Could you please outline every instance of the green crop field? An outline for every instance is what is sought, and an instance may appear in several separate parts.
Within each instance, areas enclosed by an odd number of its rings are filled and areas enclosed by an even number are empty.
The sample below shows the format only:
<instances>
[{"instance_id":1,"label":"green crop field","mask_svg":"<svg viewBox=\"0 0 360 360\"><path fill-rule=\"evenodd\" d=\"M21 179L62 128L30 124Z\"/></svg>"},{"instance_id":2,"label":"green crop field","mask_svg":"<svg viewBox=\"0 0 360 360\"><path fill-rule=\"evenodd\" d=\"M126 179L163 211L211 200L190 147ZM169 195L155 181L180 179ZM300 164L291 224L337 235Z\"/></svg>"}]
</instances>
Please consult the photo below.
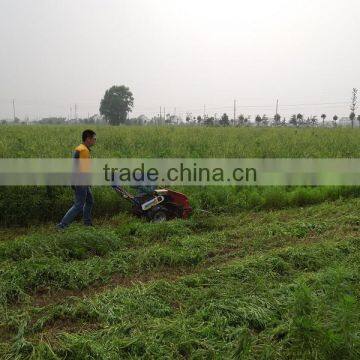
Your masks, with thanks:
<instances>
[{"instance_id":1,"label":"green crop field","mask_svg":"<svg viewBox=\"0 0 360 360\"><path fill-rule=\"evenodd\" d=\"M358 157L360 153L360 130L348 128L261 128L208 127L144 126L129 126L113 127L88 125L97 132L98 142L92 153L97 157L217 157L287 158L314 157L318 158L347 157ZM66 126L42 125L40 126L1 126L0 131L0 157L4 158L23 157L70 157L72 150L79 142L81 133L87 126Z\"/></svg>"},{"instance_id":2,"label":"green crop field","mask_svg":"<svg viewBox=\"0 0 360 360\"><path fill-rule=\"evenodd\" d=\"M93 156L98 158L121 157L152 158L162 157L245 158L352 158L360 156L360 129L329 129L249 128L163 127L138 126L120 127L97 126L95 130L99 140L93 151ZM215 212L236 212L242 210L275 209L319 203L327 199L336 199L340 197L352 197L360 195L360 189L352 187L310 187L306 188L282 187L218 187L199 187L180 189L186 192L195 208ZM0 131L0 158L28 157L49 157L53 158L70 157L74 148L80 141L80 135L85 126L1 126ZM0 225L27 225L45 221L56 221L66 210L72 197L72 191L67 188L32 187L0 188ZM96 216L110 216L126 207L109 188L95 188Z\"/></svg>"},{"instance_id":3,"label":"green crop field","mask_svg":"<svg viewBox=\"0 0 360 360\"><path fill-rule=\"evenodd\" d=\"M129 215L127 204L108 188L95 188L95 228L88 229L76 223L62 233L54 229L55 222L71 204L72 192L67 188L0 187L0 359L300 359L360 359L360 187L183 187L194 209L193 216L187 220L175 220L163 223L150 223ZM302 158L360 157L360 131L355 129L213 128L197 127L104 127L96 127L98 143L91 154L95 157L290 157ZM0 126L0 157L70 157L84 126Z\"/></svg>"}]
</instances>

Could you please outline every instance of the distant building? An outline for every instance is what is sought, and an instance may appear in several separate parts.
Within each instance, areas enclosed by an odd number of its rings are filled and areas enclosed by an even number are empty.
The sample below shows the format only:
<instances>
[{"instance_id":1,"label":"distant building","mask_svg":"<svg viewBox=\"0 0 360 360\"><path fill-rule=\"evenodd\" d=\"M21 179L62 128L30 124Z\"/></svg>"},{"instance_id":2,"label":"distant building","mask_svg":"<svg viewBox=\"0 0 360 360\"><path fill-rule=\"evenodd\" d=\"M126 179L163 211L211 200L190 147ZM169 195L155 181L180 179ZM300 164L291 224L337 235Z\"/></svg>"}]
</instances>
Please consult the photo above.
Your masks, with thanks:
<instances>
[{"instance_id":1,"label":"distant building","mask_svg":"<svg viewBox=\"0 0 360 360\"><path fill-rule=\"evenodd\" d=\"M106 122L103 116L98 114L95 114L90 117L90 119L91 119L95 122L93 123L100 124L106 124Z\"/></svg>"},{"instance_id":2,"label":"distant building","mask_svg":"<svg viewBox=\"0 0 360 360\"><path fill-rule=\"evenodd\" d=\"M170 115L172 116L168 116L165 122L166 124L175 125L176 125L182 122L182 120L180 116L174 115Z\"/></svg>"},{"instance_id":3,"label":"distant building","mask_svg":"<svg viewBox=\"0 0 360 360\"><path fill-rule=\"evenodd\" d=\"M98 114L95 114L87 118L69 119L65 121L65 123L70 125L73 124L106 124L104 117Z\"/></svg>"},{"instance_id":4,"label":"distant building","mask_svg":"<svg viewBox=\"0 0 360 360\"><path fill-rule=\"evenodd\" d=\"M149 118L148 117L144 115L140 115L137 119L137 124L142 125L143 125L149 122Z\"/></svg>"}]
</instances>

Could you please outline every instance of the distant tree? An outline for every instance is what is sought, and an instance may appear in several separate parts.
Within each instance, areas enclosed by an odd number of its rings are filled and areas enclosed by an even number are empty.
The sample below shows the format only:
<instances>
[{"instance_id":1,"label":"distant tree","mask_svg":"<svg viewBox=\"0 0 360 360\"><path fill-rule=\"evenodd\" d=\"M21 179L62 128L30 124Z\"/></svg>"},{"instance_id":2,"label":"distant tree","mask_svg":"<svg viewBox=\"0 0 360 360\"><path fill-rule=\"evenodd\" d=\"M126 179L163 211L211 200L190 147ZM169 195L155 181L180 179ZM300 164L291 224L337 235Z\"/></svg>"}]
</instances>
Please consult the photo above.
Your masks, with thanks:
<instances>
[{"instance_id":1,"label":"distant tree","mask_svg":"<svg viewBox=\"0 0 360 360\"><path fill-rule=\"evenodd\" d=\"M264 114L262 117L262 124L265 126L267 126L269 122L269 118Z\"/></svg>"},{"instance_id":2,"label":"distant tree","mask_svg":"<svg viewBox=\"0 0 360 360\"><path fill-rule=\"evenodd\" d=\"M318 121L317 116L312 116L311 119L311 125L313 126L317 126L318 125Z\"/></svg>"},{"instance_id":3,"label":"distant tree","mask_svg":"<svg viewBox=\"0 0 360 360\"><path fill-rule=\"evenodd\" d=\"M324 126L326 117L327 117L326 114L322 114L321 116L322 120L323 127Z\"/></svg>"},{"instance_id":4,"label":"distant tree","mask_svg":"<svg viewBox=\"0 0 360 360\"><path fill-rule=\"evenodd\" d=\"M280 125L281 119L281 118L280 114L275 114L273 121L274 119L274 125L276 126Z\"/></svg>"},{"instance_id":5,"label":"distant tree","mask_svg":"<svg viewBox=\"0 0 360 360\"><path fill-rule=\"evenodd\" d=\"M127 118L127 114L132 111L133 106L134 102L134 98L132 93L128 87L122 86L113 86L106 91L102 100L100 104L100 114L104 116L107 122L108 122L112 125L117 125L125 123Z\"/></svg>"},{"instance_id":6,"label":"distant tree","mask_svg":"<svg viewBox=\"0 0 360 360\"><path fill-rule=\"evenodd\" d=\"M262 117L259 115L258 114L255 118L255 121L257 125L258 127L262 121Z\"/></svg>"},{"instance_id":7,"label":"distant tree","mask_svg":"<svg viewBox=\"0 0 360 360\"><path fill-rule=\"evenodd\" d=\"M240 116L239 114L238 120L238 124L241 126L245 124L246 123L246 119L244 115L242 113Z\"/></svg>"},{"instance_id":8,"label":"distant tree","mask_svg":"<svg viewBox=\"0 0 360 360\"><path fill-rule=\"evenodd\" d=\"M225 113L224 113L221 118L219 123L221 124L219 125L225 126L229 126L230 124L229 118L227 114Z\"/></svg>"},{"instance_id":9,"label":"distant tree","mask_svg":"<svg viewBox=\"0 0 360 360\"><path fill-rule=\"evenodd\" d=\"M357 118L358 124L359 122L359 128L360 126L360 115L358 115Z\"/></svg>"},{"instance_id":10,"label":"distant tree","mask_svg":"<svg viewBox=\"0 0 360 360\"><path fill-rule=\"evenodd\" d=\"M337 125L337 123L338 117L339 116L335 115L333 117L333 121L335 128Z\"/></svg>"},{"instance_id":11,"label":"distant tree","mask_svg":"<svg viewBox=\"0 0 360 360\"><path fill-rule=\"evenodd\" d=\"M200 124L201 124L202 120L202 118L199 114L199 116L197 116L197 123Z\"/></svg>"},{"instance_id":12,"label":"distant tree","mask_svg":"<svg viewBox=\"0 0 360 360\"><path fill-rule=\"evenodd\" d=\"M350 120L351 120L352 128L354 127L354 121L356 117L356 116L354 112L351 112L349 116Z\"/></svg>"},{"instance_id":13,"label":"distant tree","mask_svg":"<svg viewBox=\"0 0 360 360\"><path fill-rule=\"evenodd\" d=\"M4 125L6 125L7 124L7 120L1 120L1 124Z\"/></svg>"},{"instance_id":14,"label":"distant tree","mask_svg":"<svg viewBox=\"0 0 360 360\"><path fill-rule=\"evenodd\" d=\"M207 126L213 126L215 122L215 121L214 117L208 117L204 120L204 124Z\"/></svg>"},{"instance_id":15,"label":"distant tree","mask_svg":"<svg viewBox=\"0 0 360 360\"><path fill-rule=\"evenodd\" d=\"M38 123L43 124L47 124L56 125L65 124L66 122L66 118L58 117L50 117L46 118L42 118L42 119L38 121ZM81 120L81 119L79 119L78 121L80 124Z\"/></svg>"},{"instance_id":16,"label":"distant tree","mask_svg":"<svg viewBox=\"0 0 360 360\"><path fill-rule=\"evenodd\" d=\"M171 123L171 114L167 113L165 116L164 122L167 124Z\"/></svg>"},{"instance_id":17,"label":"distant tree","mask_svg":"<svg viewBox=\"0 0 360 360\"><path fill-rule=\"evenodd\" d=\"M303 125L303 115L300 113L296 115L297 123L299 125Z\"/></svg>"},{"instance_id":18,"label":"distant tree","mask_svg":"<svg viewBox=\"0 0 360 360\"><path fill-rule=\"evenodd\" d=\"M358 90L357 88L353 88L352 92L352 96L350 110L351 111L350 116L349 115L352 125L352 129L354 126L354 121L356 116L355 114L357 106L357 94Z\"/></svg>"},{"instance_id":19,"label":"distant tree","mask_svg":"<svg viewBox=\"0 0 360 360\"><path fill-rule=\"evenodd\" d=\"M295 114L293 114L290 119L289 124L296 126L298 125L297 115Z\"/></svg>"}]
</instances>

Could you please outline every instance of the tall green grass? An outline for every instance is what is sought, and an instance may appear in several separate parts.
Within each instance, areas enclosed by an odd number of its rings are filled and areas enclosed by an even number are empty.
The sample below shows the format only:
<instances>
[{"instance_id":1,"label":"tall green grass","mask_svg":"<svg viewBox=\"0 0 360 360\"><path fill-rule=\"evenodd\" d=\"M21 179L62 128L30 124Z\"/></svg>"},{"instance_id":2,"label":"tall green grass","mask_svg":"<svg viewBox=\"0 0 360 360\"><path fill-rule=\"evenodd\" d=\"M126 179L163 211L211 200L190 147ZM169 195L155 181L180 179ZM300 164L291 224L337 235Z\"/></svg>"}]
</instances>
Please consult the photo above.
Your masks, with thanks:
<instances>
[{"instance_id":1,"label":"tall green grass","mask_svg":"<svg viewBox=\"0 0 360 360\"><path fill-rule=\"evenodd\" d=\"M265 158L314 157L320 158L341 157L358 157L360 153L360 131L356 129L317 129L231 128L177 127L115 127L99 126L94 128L98 135L98 142L92 153L94 157L237 157ZM343 197L359 197L359 187L254 187L249 188L239 187L190 187L178 188L189 196L194 209L226 213L249 209L273 209L314 204ZM73 195L70 189L62 187L0 187L0 225L26 225L48 221L58 221L71 204ZM70 157L73 149L79 142L83 126L2 126L0 136L0 157ZM129 205L120 199L110 188L94 188L95 198L95 217L108 216L129 209Z\"/></svg>"},{"instance_id":2,"label":"tall green grass","mask_svg":"<svg viewBox=\"0 0 360 360\"><path fill-rule=\"evenodd\" d=\"M253 128L228 128L149 126L122 126L118 127L102 126L93 127L97 134L97 145L93 149L93 156L106 158L111 157L175 157L229 157L237 158L242 157L265 158L307 158L358 157L360 153L360 129L339 128L329 129ZM73 149L81 140L81 132L89 126L44 126L7 126L1 127L0 144L0 157L5 158L26 157L70 157Z\"/></svg>"}]
</instances>

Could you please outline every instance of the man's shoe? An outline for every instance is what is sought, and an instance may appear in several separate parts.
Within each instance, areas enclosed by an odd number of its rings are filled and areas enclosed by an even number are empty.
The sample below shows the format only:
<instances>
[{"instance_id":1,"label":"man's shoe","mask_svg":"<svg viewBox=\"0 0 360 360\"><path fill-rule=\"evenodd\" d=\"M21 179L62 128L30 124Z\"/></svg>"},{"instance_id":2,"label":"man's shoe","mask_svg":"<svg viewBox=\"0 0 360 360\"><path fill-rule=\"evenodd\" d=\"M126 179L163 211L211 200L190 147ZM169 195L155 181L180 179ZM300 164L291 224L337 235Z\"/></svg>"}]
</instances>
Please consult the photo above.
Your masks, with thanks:
<instances>
[{"instance_id":1,"label":"man's shoe","mask_svg":"<svg viewBox=\"0 0 360 360\"><path fill-rule=\"evenodd\" d=\"M61 223L60 223L56 225L56 230L60 231L64 231L66 228L66 226Z\"/></svg>"}]
</instances>

